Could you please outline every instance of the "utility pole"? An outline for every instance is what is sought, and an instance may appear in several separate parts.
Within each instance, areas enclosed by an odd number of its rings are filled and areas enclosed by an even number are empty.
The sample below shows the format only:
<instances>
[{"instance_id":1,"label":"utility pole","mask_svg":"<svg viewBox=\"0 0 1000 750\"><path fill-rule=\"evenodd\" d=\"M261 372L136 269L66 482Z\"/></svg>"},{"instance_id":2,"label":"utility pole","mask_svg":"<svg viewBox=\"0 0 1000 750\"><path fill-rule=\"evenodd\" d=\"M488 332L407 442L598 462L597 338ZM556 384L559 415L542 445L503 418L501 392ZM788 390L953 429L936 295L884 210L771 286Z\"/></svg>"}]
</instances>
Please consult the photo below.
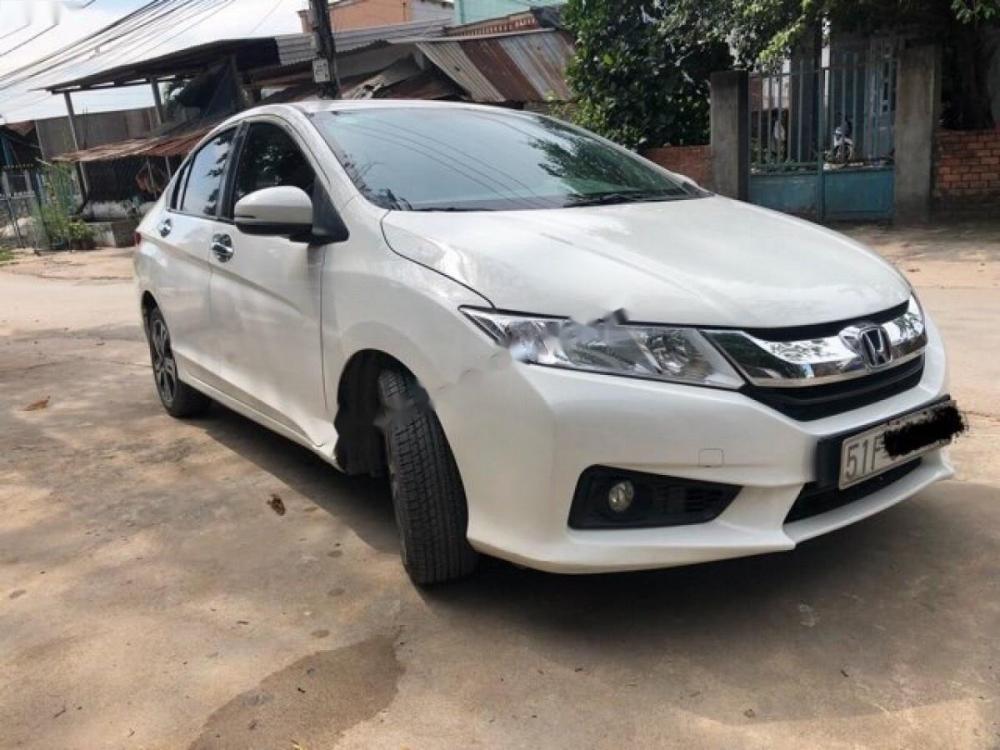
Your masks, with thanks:
<instances>
[{"instance_id":1,"label":"utility pole","mask_svg":"<svg viewBox=\"0 0 1000 750\"><path fill-rule=\"evenodd\" d=\"M316 56L313 61L313 80L320 85L322 97L333 99L340 97L339 84L336 67L336 51L328 0L309 0L312 18L315 28L314 37L314 48L316 52Z\"/></svg>"}]
</instances>

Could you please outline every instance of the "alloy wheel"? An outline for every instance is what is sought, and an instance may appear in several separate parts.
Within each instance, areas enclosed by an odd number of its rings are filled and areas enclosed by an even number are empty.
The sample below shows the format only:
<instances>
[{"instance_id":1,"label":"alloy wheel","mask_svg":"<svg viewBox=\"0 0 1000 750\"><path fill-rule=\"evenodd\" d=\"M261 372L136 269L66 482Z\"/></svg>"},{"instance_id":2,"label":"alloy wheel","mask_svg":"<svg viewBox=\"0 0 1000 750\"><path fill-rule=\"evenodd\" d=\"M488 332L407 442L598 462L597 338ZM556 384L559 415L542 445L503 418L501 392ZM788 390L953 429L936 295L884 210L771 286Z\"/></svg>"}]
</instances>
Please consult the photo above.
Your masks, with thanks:
<instances>
[{"instance_id":1,"label":"alloy wheel","mask_svg":"<svg viewBox=\"0 0 1000 750\"><path fill-rule=\"evenodd\" d=\"M162 319L156 318L153 322L151 331L152 355L154 376L159 395L165 404L171 404L176 396L177 388L177 375L176 364L171 350L169 333L165 323Z\"/></svg>"}]
</instances>

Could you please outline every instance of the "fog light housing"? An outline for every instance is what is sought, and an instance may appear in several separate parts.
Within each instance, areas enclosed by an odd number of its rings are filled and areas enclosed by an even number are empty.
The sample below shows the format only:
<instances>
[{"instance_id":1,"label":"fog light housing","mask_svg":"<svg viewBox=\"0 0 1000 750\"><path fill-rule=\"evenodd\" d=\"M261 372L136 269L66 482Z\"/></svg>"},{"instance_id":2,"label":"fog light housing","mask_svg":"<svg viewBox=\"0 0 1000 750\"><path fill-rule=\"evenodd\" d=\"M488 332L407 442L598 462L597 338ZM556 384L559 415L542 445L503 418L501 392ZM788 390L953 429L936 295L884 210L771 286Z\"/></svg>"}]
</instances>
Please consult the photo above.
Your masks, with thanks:
<instances>
[{"instance_id":1,"label":"fog light housing","mask_svg":"<svg viewBox=\"0 0 1000 750\"><path fill-rule=\"evenodd\" d=\"M626 479L612 485L608 492L607 499L607 503L610 510L617 514L626 512L632 506L635 496L635 488L632 482Z\"/></svg>"},{"instance_id":2,"label":"fog light housing","mask_svg":"<svg viewBox=\"0 0 1000 750\"><path fill-rule=\"evenodd\" d=\"M578 529L645 528L698 524L713 520L726 509L742 488L736 485L692 480L600 466L592 466L585 470L578 481L568 521L571 528Z\"/></svg>"}]
</instances>

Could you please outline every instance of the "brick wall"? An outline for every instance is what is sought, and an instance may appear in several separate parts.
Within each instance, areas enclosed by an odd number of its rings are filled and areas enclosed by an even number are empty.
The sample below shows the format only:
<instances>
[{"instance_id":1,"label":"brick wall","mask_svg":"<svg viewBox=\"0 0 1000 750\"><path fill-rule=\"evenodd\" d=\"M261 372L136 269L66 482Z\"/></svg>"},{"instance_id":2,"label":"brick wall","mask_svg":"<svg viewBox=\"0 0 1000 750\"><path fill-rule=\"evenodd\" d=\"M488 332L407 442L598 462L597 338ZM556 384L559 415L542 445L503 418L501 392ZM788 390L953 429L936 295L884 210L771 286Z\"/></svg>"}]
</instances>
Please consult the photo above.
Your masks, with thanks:
<instances>
[{"instance_id":1,"label":"brick wall","mask_svg":"<svg viewBox=\"0 0 1000 750\"><path fill-rule=\"evenodd\" d=\"M958 131L940 130L936 132L933 196L935 208L941 210L968 210L977 211L991 209L1000 214L1000 128L986 131Z\"/></svg>"},{"instance_id":2,"label":"brick wall","mask_svg":"<svg viewBox=\"0 0 1000 750\"><path fill-rule=\"evenodd\" d=\"M343 0L336 5L331 4L330 12L332 25L335 31L341 31L399 24L419 20L427 20L438 18L445 22L451 22L453 15L453 10L451 5L441 0ZM298 13L303 33L310 33L313 29L311 10L299 10Z\"/></svg>"},{"instance_id":3,"label":"brick wall","mask_svg":"<svg viewBox=\"0 0 1000 750\"><path fill-rule=\"evenodd\" d=\"M712 190L712 162L711 147L707 145L700 146L671 146L648 149L641 153L644 157L671 171L680 173L690 178L703 187Z\"/></svg>"}]
</instances>

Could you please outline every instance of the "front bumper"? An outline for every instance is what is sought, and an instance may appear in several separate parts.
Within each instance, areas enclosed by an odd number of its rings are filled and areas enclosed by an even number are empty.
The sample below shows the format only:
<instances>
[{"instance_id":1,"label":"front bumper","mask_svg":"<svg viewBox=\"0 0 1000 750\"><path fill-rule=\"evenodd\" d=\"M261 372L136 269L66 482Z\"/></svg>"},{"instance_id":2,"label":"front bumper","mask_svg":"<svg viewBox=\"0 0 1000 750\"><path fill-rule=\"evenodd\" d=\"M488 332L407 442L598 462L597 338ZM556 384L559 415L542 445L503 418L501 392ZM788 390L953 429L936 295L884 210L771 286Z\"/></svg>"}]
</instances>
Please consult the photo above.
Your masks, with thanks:
<instances>
[{"instance_id":1,"label":"front bumper","mask_svg":"<svg viewBox=\"0 0 1000 750\"><path fill-rule=\"evenodd\" d=\"M483 552L541 570L571 573L618 571L665 567L791 549L801 541L839 528L891 506L953 472L942 450L925 455L918 468L886 487L846 506L792 523L784 521L804 485L816 479L816 449L821 438L847 432L917 408L941 397L947 390L946 358L936 330L928 319L929 341L922 378L915 387L864 407L813 421L796 421L740 393L552 369L513 362L474 372L433 394L435 406L457 459L469 504L468 538L473 546ZM683 478L738 485L743 488L722 514L708 523L660 528L580 530L568 527L568 515L580 473L594 464Z\"/></svg>"}]
</instances>

